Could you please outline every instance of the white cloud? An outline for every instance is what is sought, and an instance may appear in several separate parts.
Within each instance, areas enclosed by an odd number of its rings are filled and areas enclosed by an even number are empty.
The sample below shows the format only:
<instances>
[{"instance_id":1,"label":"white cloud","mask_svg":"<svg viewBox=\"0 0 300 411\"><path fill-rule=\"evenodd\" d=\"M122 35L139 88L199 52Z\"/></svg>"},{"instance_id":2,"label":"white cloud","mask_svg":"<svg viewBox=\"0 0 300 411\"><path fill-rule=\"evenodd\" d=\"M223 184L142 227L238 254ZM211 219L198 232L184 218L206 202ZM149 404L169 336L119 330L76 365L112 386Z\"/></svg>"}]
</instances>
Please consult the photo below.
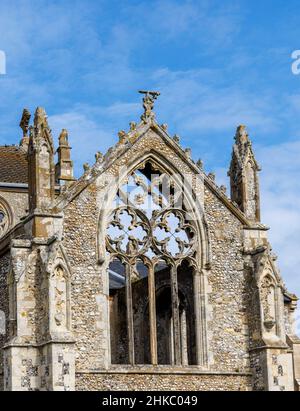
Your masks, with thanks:
<instances>
[{"instance_id":1,"label":"white cloud","mask_svg":"<svg viewBox=\"0 0 300 411\"><path fill-rule=\"evenodd\" d=\"M258 148L257 152L257 156L262 166L261 183L262 221L271 227L269 234L271 240L275 251L279 255L278 265L282 270L282 274L291 292L295 292L300 296L300 253L300 198L299 194L300 190L300 182L299 178L300 172L300 141L295 141L271 146Z\"/></svg>"},{"instance_id":2,"label":"white cloud","mask_svg":"<svg viewBox=\"0 0 300 411\"><path fill-rule=\"evenodd\" d=\"M195 2L187 0L166 0L162 1L153 1L150 6L142 3L133 5L127 4L125 8L127 18L131 23L135 23L137 30L137 36L143 40L146 38L148 31L154 29L152 34L155 39L158 38L160 43L165 43L171 40L178 39L179 36L198 45L205 45L205 53L212 52L212 47L222 46L223 47L231 43L232 40L238 33L243 20L242 16L243 12L236 2L232 2L224 4L214 0L204 0Z\"/></svg>"},{"instance_id":3,"label":"white cloud","mask_svg":"<svg viewBox=\"0 0 300 411\"><path fill-rule=\"evenodd\" d=\"M268 146L254 147L258 159L262 168L260 175L262 222L270 227L268 235L274 251L278 256L277 264L281 270L282 276L290 292L295 292L300 298L300 197L300 181L299 177L300 173L300 140L297 141ZM217 170L217 180L219 184L226 184L228 187L228 180L225 167Z\"/></svg>"},{"instance_id":4,"label":"white cloud","mask_svg":"<svg viewBox=\"0 0 300 411\"><path fill-rule=\"evenodd\" d=\"M258 158L263 168L261 175L261 191L262 221L270 226L269 237L274 250L278 257L277 263L281 271L283 279L287 286L288 290L300 297L300 198L300 181L299 177L300 173L300 140L291 142L265 147L260 147L257 151ZM300 334L300 308L298 305L296 325Z\"/></svg>"},{"instance_id":5,"label":"white cloud","mask_svg":"<svg viewBox=\"0 0 300 411\"><path fill-rule=\"evenodd\" d=\"M262 171L260 174L260 184L261 198L262 222L271 228L268 233L269 239L275 253L278 257L277 264L281 272L282 277L289 291L296 294L300 299L300 194L300 181L299 177L300 173L300 140L296 141L267 146L260 146L254 147L257 159L262 167ZM216 168L217 183L226 185L229 190L229 181L226 168ZM295 316L297 316L297 321L298 331L300 334L300 306Z\"/></svg>"},{"instance_id":6,"label":"white cloud","mask_svg":"<svg viewBox=\"0 0 300 411\"><path fill-rule=\"evenodd\" d=\"M268 92L263 95L257 95L256 90L244 90L239 83L234 83L230 86L220 83L220 78L225 75L218 69L204 69L174 72L167 69L159 69L152 75L157 84L158 89L162 91L161 99L164 103L162 110L168 117L172 112L172 117L184 124L187 132L198 131L232 131L239 124L247 124L249 127L261 132L275 132L283 122L280 117L276 118L274 115L274 110L279 110L279 106L274 106L273 97Z\"/></svg>"},{"instance_id":7,"label":"white cloud","mask_svg":"<svg viewBox=\"0 0 300 411\"><path fill-rule=\"evenodd\" d=\"M67 128L69 135L69 142L72 149L72 154L71 154L74 164L76 175L79 176L83 173L82 164L88 161L91 165L95 160L94 155L97 151L101 151L105 147L107 150L112 141L112 133L107 129L100 127L98 123L87 117L86 113L74 112L65 113L60 115L49 116L48 121L52 131L53 137L57 147L57 137L62 129Z\"/></svg>"}]
</instances>

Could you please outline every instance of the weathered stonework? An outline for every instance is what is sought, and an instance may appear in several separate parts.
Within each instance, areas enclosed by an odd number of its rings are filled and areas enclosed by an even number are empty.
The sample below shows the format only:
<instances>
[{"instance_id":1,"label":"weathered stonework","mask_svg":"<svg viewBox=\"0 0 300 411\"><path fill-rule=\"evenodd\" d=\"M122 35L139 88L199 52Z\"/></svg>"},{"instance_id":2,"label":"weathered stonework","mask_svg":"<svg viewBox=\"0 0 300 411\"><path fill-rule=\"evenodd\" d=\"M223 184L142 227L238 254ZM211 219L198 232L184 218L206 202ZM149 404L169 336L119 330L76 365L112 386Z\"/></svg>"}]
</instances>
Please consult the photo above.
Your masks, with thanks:
<instances>
[{"instance_id":1,"label":"weathered stonework","mask_svg":"<svg viewBox=\"0 0 300 411\"><path fill-rule=\"evenodd\" d=\"M0 307L5 317L5 332L0 337L0 388L7 390L112 390L298 390L300 378L300 341L294 332L293 317L297 299L285 289L267 238L267 228L260 223L259 204L258 166L245 127L238 127L230 171L231 183L231 201L223 188L216 185L214 178L204 174L202 162L193 163L189 149L181 149L178 138L169 138L166 125L158 126L152 109L157 93L145 92L144 113L139 124L131 122L129 132L119 131L119 142L104 155L97 153L93 167L86 166L80 180L74 181L67 131L63 130L59 138L58 161L54 168L54 144L44 109L37 109L33 126L29 128L29 115L26 111L21 122L23 131L22 148L28 147L28 188L17 191L0 190L0 198L9 212L10 222L0 240ZM155 208L155 213L142 209L147 198ZM171 189L167 194L163 187L167 178ZM133 191L124 192L124 185L134 187Z\"/></svg>"},{"instance_id":2,"label":"weathered stonework","mask_svg":"<svg viewBox=\"0 0 300 411\"><path fill-rule=\"evenodd\" d=\"M8 292L7 275L9 264L9 254L7 253L6 255L2 256L0 266L0 308L1 318L0 349L0 389L3 390L4 386L3 375L4 371L3 352L2 348L6 340L6 336L8 332L8 321L7 321L9 313L8 301L9 297Z\"/></svg>"},{"instance_id":3,"label":"weathered stonework","mask_svg":"<svg viewBox=\"0 0 300 411\"><path fill-rule=\"evenodd\" d=\"M117 390L148 391L238 391L246 391L251 390L251 376L245 375L196 375L192 374L182 375L170 370L168 374L108 374L76 374L76 389L79 391L97 391L102 390L106 391Z\"/></svg>"}]
</instances>

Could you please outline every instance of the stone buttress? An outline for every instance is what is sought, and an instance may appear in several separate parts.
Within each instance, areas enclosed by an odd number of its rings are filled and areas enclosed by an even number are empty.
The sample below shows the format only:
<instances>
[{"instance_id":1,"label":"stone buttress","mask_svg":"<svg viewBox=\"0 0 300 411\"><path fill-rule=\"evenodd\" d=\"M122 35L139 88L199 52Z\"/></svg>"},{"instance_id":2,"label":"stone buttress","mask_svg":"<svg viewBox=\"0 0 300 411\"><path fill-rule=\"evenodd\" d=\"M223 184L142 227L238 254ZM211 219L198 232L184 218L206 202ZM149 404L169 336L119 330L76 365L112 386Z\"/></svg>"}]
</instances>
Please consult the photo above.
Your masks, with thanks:
<instances>
[{"instance_id":1,"label":"stone buttress","mask_svg":"<svg viewBox=\"0 0 300 411\"><path fill-rule=\"evenodd\" d=\"M255 158L251 143L245 126L239 126L236 133L229 173L231 185L231 198L244 213L251 223L250 227L244 227L244 245L243 250L245 261L245 271L249 276L249 314L249 342L250 362L253 375L253 390L281 391L298 389L297 376L300 371L294 373L293 352L297 353L300 347L299 341L295 336L294 327L286 324L293 324L293 309L292 304L284 304L289 297L294 304L298 299L294 296L287 297L288 294L276 265L276 257L273 253L267 237L268 228L260 223L260 198L258 172L260 168Z\"/></svg>"},{"instance_id":2,"label":"stone buttress","mask_svg":"<svg viewBox=\"0 0 300 411\"><path fill-rule=\"evenodd\" d=\"M8 340L4 348L4 390L73 390L75 382L73 339L71 331L70 292L70 268L61 241L62 215L53 213L52 208L55 193L54 178L54 156L53 142L46 115L43 109L39 108L35 112L34 126L30 128L30 133L28 154L29 172L29 215L23 220L20 234L12 240L10 246L10 264L8 277L9 295L9 333Z\"/></svg>"}]
</instances>

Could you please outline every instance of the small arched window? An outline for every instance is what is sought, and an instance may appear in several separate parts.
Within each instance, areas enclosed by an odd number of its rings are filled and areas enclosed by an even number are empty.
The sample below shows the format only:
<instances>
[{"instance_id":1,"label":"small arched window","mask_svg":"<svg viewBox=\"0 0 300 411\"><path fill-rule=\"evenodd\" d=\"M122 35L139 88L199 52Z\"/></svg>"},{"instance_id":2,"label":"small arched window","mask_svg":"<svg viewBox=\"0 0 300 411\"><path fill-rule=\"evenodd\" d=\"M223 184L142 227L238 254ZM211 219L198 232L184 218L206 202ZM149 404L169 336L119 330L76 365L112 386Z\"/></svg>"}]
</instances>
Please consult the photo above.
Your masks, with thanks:
<instances>
[{"instance_id":1,"label":"small arched window","mask_svg":"<svg viewBox=\"0 0 300 411\"><path fill-rule=\"evenodd\" d=\"M133 172L119 188L107 226L106 247L110 261L109 267L110 331L111 361L114 364L191 365L196 363L196 349L194 291L193 275L196 268L199 250L197 229L191 216L191 211L183 199L183 194L171 177L162 171L152 162L148 161Z\"/></svg>"},{"instance_id":2,"label":"small arched window","mask_svg":"<svg viewBox=\"0 0 300 411\"><path fill-rule=\"evenodd\" d=\"M4 235L5 235L11 226L12 222L11 213L9 209L9 207L4 199L0 198L0 238Z\"/></svg>"}]
</instances>

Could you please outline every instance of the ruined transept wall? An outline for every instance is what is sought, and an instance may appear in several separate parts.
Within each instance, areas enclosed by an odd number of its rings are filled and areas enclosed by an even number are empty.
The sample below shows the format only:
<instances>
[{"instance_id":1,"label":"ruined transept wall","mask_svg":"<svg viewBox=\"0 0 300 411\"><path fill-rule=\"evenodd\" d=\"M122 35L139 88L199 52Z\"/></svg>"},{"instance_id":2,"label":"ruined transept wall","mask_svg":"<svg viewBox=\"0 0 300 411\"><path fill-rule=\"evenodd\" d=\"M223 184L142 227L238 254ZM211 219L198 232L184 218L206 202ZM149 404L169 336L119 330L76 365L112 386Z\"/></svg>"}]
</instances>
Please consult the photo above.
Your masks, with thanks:
<instances>
[{"instance_id":1,"label":"ruined transept wall","mask_svg":"<svg viewBox=\"0 0 300 411\"><path fill-rule=\"evenodd\" d=\"M99 264L99 251L97 242L101 207L113 189L112 185L107 185L107 181L111 181L111 175L117 175L119 168L131 162L135 163L146 154L154 150L164 154L167 164L168 161L184 174L194 175L194 190L200 189L198 195L202 197L201 185L195 184L195 172L166 144L152 131L138 141L108 169L66 206L64 213L64 245L72 270L72 321L73 331L76 342L76 372L79 377L77 385L80 390L92 386L99 389L105 388L104 376L93 375L93 370L109 370L109 341L107 272L104 264ZM205 268L207 310L206 315L207 326L208 360L209 369L213 372L228 372L236 375L224 379L224 388L233 389L240 384L244 387L249 383L250 368L248 349L248 326L246 298L247 280L244 270L242 250L243 238L243 225L213 193L206 187L204 192L206 228L209 240L206 246L209 262ZM125 383L130 390L126 372L117 375L113 374L108 378L112 381L116 380L121 388ZM195 380L195 386L206 386L200 381L211 381L214 377L196 375L190 378ZM168 378L164 375L161 380L161 387L167 387ZM160 375L154 373L153 381L160 382ZM131 376L133 390L136 377ZM185 381L184 377L177 377L178 381ZM235 378L241 382L236 384ZM145 377L147 382L151 377Z\"/></svg>"}]
</instances>

